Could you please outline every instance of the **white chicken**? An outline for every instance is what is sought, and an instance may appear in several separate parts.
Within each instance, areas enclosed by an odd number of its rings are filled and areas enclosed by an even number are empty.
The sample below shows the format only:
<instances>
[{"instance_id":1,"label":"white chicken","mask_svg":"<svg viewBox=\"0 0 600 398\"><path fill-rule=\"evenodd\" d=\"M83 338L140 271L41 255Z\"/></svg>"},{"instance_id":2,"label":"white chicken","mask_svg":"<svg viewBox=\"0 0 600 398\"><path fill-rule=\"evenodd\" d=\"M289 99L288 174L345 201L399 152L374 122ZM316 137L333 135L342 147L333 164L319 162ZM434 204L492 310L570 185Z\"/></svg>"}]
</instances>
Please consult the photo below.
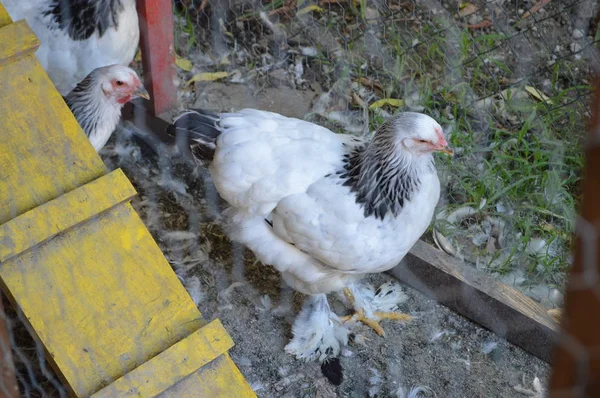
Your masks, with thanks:
<instances>
[{"instance_id":1,"label":"white chicken","mask_svg":"<svg viewBox=\"0 0 600 398\"><path fill-rule=\"evenodd\" d=\"M260 261L274 266L293 289L310 296L293 325L293 339L286 347L286 351L306 360L325 360L338 355L340 348L347 343L348 332L337 315L330 310L326 293L343 290L356 312L352 317L368 325L382 336L383 332L378 322L383 319L407 320L408 315L391 312L404 295L397 286L386 284L375 291L357 283L365 274L383 272L397 265L428 227L440 195L440 186L432 154L437 151L451 153L439 124L429 116L411 112L401 113L383 123L370 140L336 133L312 123L259 110L245 109L235 113L213 114L199 110L191 110L180 115L168 130L169 134L178 136L177 141L190 143L197 160L207 164L218 193L230 205L226 212L228 236L250 248Z\"/></svg>"},{"instance_id":2,"label":"white chicken","mask_svg":"<svg viewBox=\"0 0 600 398\"><path fill-rule=\"evenodd\" d=\"M121 111L124 104L133 99L138 97L149 99L149 95L135 71L128 67L120 65L109 65L94 70L73 89L64 99L97 152L104 146L114 131L121 117Z\"/></svg>"},{"instance_id":3,"label":"white chicken","mask_svg":"<svg viewBox=\"0 0 600 398\"><path fill-rule=\"evenodd\" d=\"M35 55L60 93L66 95L95 68L114 64L129 65L133 59L139 42L139 28L135 0L1 0L13 20L26 19L28 23L39 39L41 44Z\"/></svg>"}]
</instances>

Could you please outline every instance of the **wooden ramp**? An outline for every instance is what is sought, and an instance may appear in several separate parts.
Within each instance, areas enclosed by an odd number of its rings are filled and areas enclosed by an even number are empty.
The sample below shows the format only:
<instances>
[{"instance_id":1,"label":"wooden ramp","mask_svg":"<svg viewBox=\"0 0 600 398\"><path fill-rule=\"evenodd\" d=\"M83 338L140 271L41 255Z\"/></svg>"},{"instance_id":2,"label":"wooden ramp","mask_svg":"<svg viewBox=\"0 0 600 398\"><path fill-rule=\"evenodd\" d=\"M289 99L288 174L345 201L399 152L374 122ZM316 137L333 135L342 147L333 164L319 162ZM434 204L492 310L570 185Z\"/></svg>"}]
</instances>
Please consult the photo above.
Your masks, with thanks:
<instances>
[{"instance_id":1,"label":"wooden ramp","mask_svg":"<svg viewBox=\"0 0 600 398\"><path fill-rule=\"evenodd\" d=\"M218 320L206 323L129 201L137 193L120 169L109 173L35 57L38 40L25 21L12 22L4 8L0 7L0 165L0 286L12 301L22 309L32 333L44 346L56 372L73 395L80 397L142 397L165 396L222 397L255 397L254 393L228 355L233 342Z\"/></svg>"}]
</instances>

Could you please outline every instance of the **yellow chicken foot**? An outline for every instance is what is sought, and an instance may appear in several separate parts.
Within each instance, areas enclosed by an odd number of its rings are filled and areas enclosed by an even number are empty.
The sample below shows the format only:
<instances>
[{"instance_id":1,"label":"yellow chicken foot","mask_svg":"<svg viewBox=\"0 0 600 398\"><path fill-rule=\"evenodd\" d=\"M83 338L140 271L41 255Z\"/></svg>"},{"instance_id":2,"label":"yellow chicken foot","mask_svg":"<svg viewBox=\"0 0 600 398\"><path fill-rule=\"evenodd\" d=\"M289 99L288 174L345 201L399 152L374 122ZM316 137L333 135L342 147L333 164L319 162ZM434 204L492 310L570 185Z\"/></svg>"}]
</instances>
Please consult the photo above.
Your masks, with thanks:
<instances>
[{"instance_id":1,"label":"yellow chicken foot","mask_svg":"<svg viewBox=\"0 0 600 398\"><path fill-rule=\"evenodd\" d=\"M355 303L355 299L353 294L350 289L346 287L347 288L343 288L343 292L346 298L350 303L353 307Z\"/></svg>"},{"instance_id":2,"label":"yellow chicken foot","mask_svg":"<svg viewBox=\"0 0 600 398\"><path fill-rule=\"evenodd\" d=\"M365 316L363 309L360 309L351 315L340 317L340 320L344 323L352 319L359 321L371 328L380 336L384 337L385 333L383 329L379 324L380 321L385 319L407 321L411 320L413 317L407 314L395 312L374 312L374 314L379 320L370 319ZM355 302L354 296L349 288L344 288L343 293L353 306Z\"/></svg>"}]
</instances>

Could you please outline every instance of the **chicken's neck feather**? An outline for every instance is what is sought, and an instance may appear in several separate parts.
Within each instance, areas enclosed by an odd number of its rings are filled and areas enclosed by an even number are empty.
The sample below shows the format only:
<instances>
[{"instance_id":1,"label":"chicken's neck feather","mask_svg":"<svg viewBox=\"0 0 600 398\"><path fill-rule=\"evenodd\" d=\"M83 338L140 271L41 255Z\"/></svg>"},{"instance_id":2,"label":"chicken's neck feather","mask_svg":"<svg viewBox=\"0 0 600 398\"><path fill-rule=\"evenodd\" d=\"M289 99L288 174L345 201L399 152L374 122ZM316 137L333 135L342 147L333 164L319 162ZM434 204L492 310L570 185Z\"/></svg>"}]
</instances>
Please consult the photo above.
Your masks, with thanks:
<instances>
[{"instance_id":1,"label":"chicken's neck feather","mask_svg":"<svg viewBox=\"0 0 600 398\"><path fill-rule=\"evenodd\" d=\"M110 101L104 94L101 87L96 78L94 71L78 84L64 99L84 131L89 136L105 125L109 124L111 120L118 119L123 105L115 101Z\"/></svg>"},{"instance_id":2,"label":"chicken's neck feather","mask_svg":"<svg viewBox=\"0 0 600 398\"><path fill-rule=\"evenodd\" d=\"M356 196L356 201L364 210L364 217L374 216L379 219L384 219L388 214L394 217L399 215L406 201L409 201L420 187L423 173L429 173L435 170L433 166L433 157L428 155L415 158L401 149L393 134L387 134L385 132L376 134L372 141L355 147L344 157L344 170L338 173L340 177Z\"/></svg>"}]
</instances>

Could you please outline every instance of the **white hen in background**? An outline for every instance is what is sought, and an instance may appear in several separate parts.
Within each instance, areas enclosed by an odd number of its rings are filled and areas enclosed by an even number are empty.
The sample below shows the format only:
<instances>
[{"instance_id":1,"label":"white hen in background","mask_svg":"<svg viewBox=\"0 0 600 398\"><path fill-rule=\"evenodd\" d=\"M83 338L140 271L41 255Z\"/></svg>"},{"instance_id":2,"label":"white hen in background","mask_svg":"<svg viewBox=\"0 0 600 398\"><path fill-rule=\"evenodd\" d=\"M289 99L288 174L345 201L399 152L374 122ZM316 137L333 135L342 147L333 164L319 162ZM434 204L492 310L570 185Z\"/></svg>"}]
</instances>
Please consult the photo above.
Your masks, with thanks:
<instances>
[{"instance_id":1,"label":"white hen in background","mask_svg":"<svg viewBox=\"0 0 600 398\"><path fill-rule=\"evenodd\" d=\"M260 261L274 266L293 289L311 296L293 324L293 338L285 349L299 358L324 360L336 356L347 340L348 333L329 306L326 294L343 289L356 312L353 318L363 322L382 334L378 321L382 319L409 319L407 315L390 312L404 296L397 286L388 283L376 290L356 284L366 274L386 271L398 264L428 227L441 192L432 152L439 151L450 153L440 125L430 117L419 113L401 113L385 122L370 140L334 133L315 124L269 112L246 109L235 113L215 114L192 110L180 115L168 131L172 135L187 135L197 160L209 164L210 173L220 195L231 206L226 210L228 236L251 249Z\"/></svg>"},{"instance_id":2,"label":"white hen in background","mask_svg":"<svg viewBox=\"0 0 600 398\"><path fill-rule=\"evenodd\" d=\"M36 53L37 58L61 94L65 95L69 92L94 69L113 64L129 65L133 60L139 41L138 17L134 0L1 0L13 20L26 19L28 23L39 39L41 44Z\"/></svg>"},{"instance_id":3,"label":"white hen in background","mask_svg":"<svg viewBox=\"0 0 600 398\"><path fill-rule=\"evenodd\" d=\"M121 111L124 104L133 99L138 97L149 99L149 95L135 71L128 67L120 65L109 65L94 70L84 79L64 98L71 111L90 140L93 147L98 151L104 146L114 131L121 117Z\"/></svg>"}]
</instances>

